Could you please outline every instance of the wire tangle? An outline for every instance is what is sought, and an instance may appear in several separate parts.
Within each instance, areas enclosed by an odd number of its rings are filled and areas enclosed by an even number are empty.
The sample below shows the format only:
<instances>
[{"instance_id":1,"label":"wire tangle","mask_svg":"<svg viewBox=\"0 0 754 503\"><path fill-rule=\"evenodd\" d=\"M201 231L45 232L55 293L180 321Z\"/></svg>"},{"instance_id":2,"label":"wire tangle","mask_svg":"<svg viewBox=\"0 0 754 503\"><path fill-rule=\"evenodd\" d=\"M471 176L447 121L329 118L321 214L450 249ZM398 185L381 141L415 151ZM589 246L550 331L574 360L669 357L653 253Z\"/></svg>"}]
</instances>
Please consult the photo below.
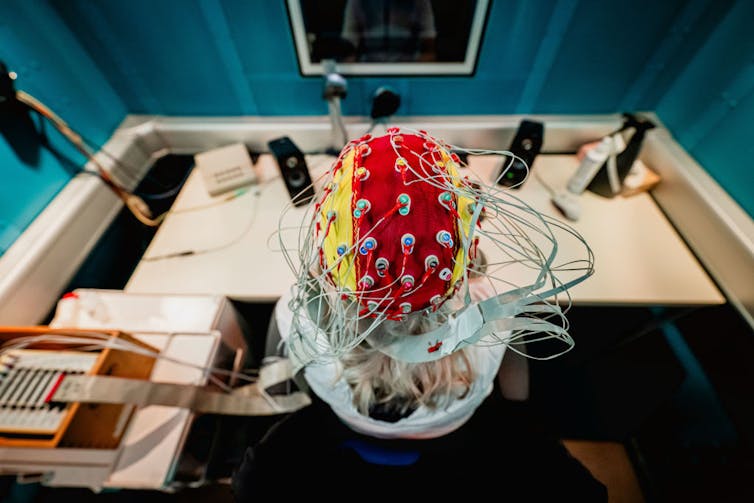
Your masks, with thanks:
<instances>
[{"instance_id":1,"label":"wire tangle","mask_svg":"<svg viewBox=\"0 0 754 503\"><path fill-rule=\"evenodd\" d=\"M303 212L285 216L295 207L289 203L281 217L277 234L281 250L296 279L289 306L294 315L289 351L302 362L321 361L340 356L366 341L394 357L416 362L437 358L468 344L505 344L513 351L534 359L551 359L568 351L574 346L565 314L572 305L568 289L593 274L594 255L580 233L565 223L535 210L508 188L486 181L458 158L458 151L473 155L504 155L510 160L498 177L503 177L516 158L510 152L462 148L445 144L423 131L389 128L386 135L376 138L366 135L349 143L315 186L320 185L317 195ZM576 240L582 253L577 257L560 257L558 243L563 240ZM531 345L547 341L561 342L555 350L531 352ZM294 217L301 225L289 228L282 223ZM464 323L474 333L458 333Z\"/></svg>"}]
</instances>

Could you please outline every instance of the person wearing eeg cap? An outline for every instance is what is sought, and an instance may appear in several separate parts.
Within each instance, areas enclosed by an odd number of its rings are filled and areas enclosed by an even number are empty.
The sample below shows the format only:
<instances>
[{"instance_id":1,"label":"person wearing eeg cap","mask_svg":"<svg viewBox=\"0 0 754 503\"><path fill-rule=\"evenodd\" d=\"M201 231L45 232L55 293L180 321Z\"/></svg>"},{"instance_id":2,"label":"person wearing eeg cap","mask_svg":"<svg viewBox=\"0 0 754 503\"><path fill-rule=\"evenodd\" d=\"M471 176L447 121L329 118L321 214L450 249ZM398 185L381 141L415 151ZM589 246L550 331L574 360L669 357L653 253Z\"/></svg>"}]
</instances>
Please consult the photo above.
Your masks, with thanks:
<instances>
[{"instance_id":1,"label":"person wearing eeg cap","mask_svg":"<svg viewBox=\"0 0 754 503\"><path fill-rule=\"evenodd\" d=\"M558 264L556 233L583 241L573 229L539 213L509 193L461 175L464 165L448 145L424 132L390 128L384 136L361 138L348 143L328 173L322 188L312 203L299 235L298 254L287 255L298 281L275 305L270 333L279 333L283 355L289 357L316 401L313 405L283 420L265 440L251 449L234 479L237 496L273 479L275 461L297 465L310 456L316 472L318 455L327 467L336 462L365 475L372 468L401 466L390 476L425 476L445 454L467 455L471 444L484 444L484 420L504 426L511 418L495 417L500 410L516 410L515 405L501 406L507 381L496 382L508 362L525 355L525 345L546 339L561 342L567 351L572 345L563 311L556 302L547 301L592 274L593 256L584 242L584 259ZM548 444L546 434L532 441L531 462L556 468L574 493L601 500L605 489L554 439ZM535 272L529 285L514 285L504 277L516 265ZM496 246L502 260L484 264L482 246ZM506 448L499 431L489 445ZM458 473L482 474L463 464L457 467Z\"/></svg>"}]
</instances>

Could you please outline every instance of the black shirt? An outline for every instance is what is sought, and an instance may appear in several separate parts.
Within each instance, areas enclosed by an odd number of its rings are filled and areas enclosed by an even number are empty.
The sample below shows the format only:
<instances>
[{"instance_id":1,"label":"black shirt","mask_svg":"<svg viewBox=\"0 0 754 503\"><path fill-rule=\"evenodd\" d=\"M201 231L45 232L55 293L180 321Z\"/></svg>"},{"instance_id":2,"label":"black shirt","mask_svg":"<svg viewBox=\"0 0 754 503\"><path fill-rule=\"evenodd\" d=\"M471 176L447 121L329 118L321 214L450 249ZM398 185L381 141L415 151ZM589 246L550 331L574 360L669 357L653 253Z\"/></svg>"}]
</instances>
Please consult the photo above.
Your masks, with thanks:
<instances>
[{"instance_id":1,"label":"black shirt","mask_svg":"<svg viewBox=\"0 0 754 503\"><path fill-rule=\"evenodd\" d=\"M607 489L573 456L527 404L504 400L496 388L464 426L440 438L422 440L380 439L356 433L342 423L326 404L314 396L312 405L284 417L270 429L261 441L247 449L243 461L233 475L233 492L237 501L251 501L263 495L300 496L341 495L337 500L360 499L366 494L379 497L444 496L466 491L471 497L491 488L496 491L495 501L556 501L607 502Z\"/></svg>"}]
</instances>

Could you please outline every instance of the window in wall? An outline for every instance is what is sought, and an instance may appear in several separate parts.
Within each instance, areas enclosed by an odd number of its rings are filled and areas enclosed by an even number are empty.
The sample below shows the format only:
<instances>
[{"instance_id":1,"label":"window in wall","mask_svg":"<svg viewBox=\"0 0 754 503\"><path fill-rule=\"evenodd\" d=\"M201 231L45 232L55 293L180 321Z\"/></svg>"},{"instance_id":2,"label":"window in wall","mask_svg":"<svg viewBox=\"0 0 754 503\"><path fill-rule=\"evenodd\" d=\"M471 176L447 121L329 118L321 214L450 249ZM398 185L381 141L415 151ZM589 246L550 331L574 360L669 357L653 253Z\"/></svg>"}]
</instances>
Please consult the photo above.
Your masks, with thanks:
<instances>
[{"instance_id":1,"label":"window in wall","mask_svg":"<svg viewBox=\"0 0 754 503\"><path fill-rule=\"evenodd\" d=\"M344 0L322 2L312 0L288 0L287 4L301 72L304 76L323 74L323 60L334 60L337 64L338 72L347 75L470 75L474 72L488 9L488 0Z\"/></svg>"}]
</instances>

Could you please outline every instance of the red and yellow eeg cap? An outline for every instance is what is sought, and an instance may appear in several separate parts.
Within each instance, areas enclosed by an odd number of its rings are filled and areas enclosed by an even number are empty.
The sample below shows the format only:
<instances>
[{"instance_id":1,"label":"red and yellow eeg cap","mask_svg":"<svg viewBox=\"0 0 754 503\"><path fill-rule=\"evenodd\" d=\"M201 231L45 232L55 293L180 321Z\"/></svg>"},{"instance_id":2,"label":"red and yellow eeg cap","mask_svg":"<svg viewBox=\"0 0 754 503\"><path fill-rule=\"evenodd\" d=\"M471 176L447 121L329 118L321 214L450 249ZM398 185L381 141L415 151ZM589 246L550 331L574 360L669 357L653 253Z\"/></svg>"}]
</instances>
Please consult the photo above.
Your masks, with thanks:
<instances>
[{"instance_id":1,"label":"red and yellow eeg cap","mask_svg":"<svg viewBox=\"0 0 754 503\"><path fill-rule=\"evenodd\" d=\"M476 252L476 244L469 239L475 211L475 202L458 173L460 159L444 145L423 132L409 133L391 127L386 135L374 138L367 136L346 145L331 170L332 180L324 189L315 209L319 262L329 282L348 297L357 299L364 307L363 314L374 316L381 314L394 318L430 307L437 308L455 292L469 262Z\"/></svg>"}]
</instances>

